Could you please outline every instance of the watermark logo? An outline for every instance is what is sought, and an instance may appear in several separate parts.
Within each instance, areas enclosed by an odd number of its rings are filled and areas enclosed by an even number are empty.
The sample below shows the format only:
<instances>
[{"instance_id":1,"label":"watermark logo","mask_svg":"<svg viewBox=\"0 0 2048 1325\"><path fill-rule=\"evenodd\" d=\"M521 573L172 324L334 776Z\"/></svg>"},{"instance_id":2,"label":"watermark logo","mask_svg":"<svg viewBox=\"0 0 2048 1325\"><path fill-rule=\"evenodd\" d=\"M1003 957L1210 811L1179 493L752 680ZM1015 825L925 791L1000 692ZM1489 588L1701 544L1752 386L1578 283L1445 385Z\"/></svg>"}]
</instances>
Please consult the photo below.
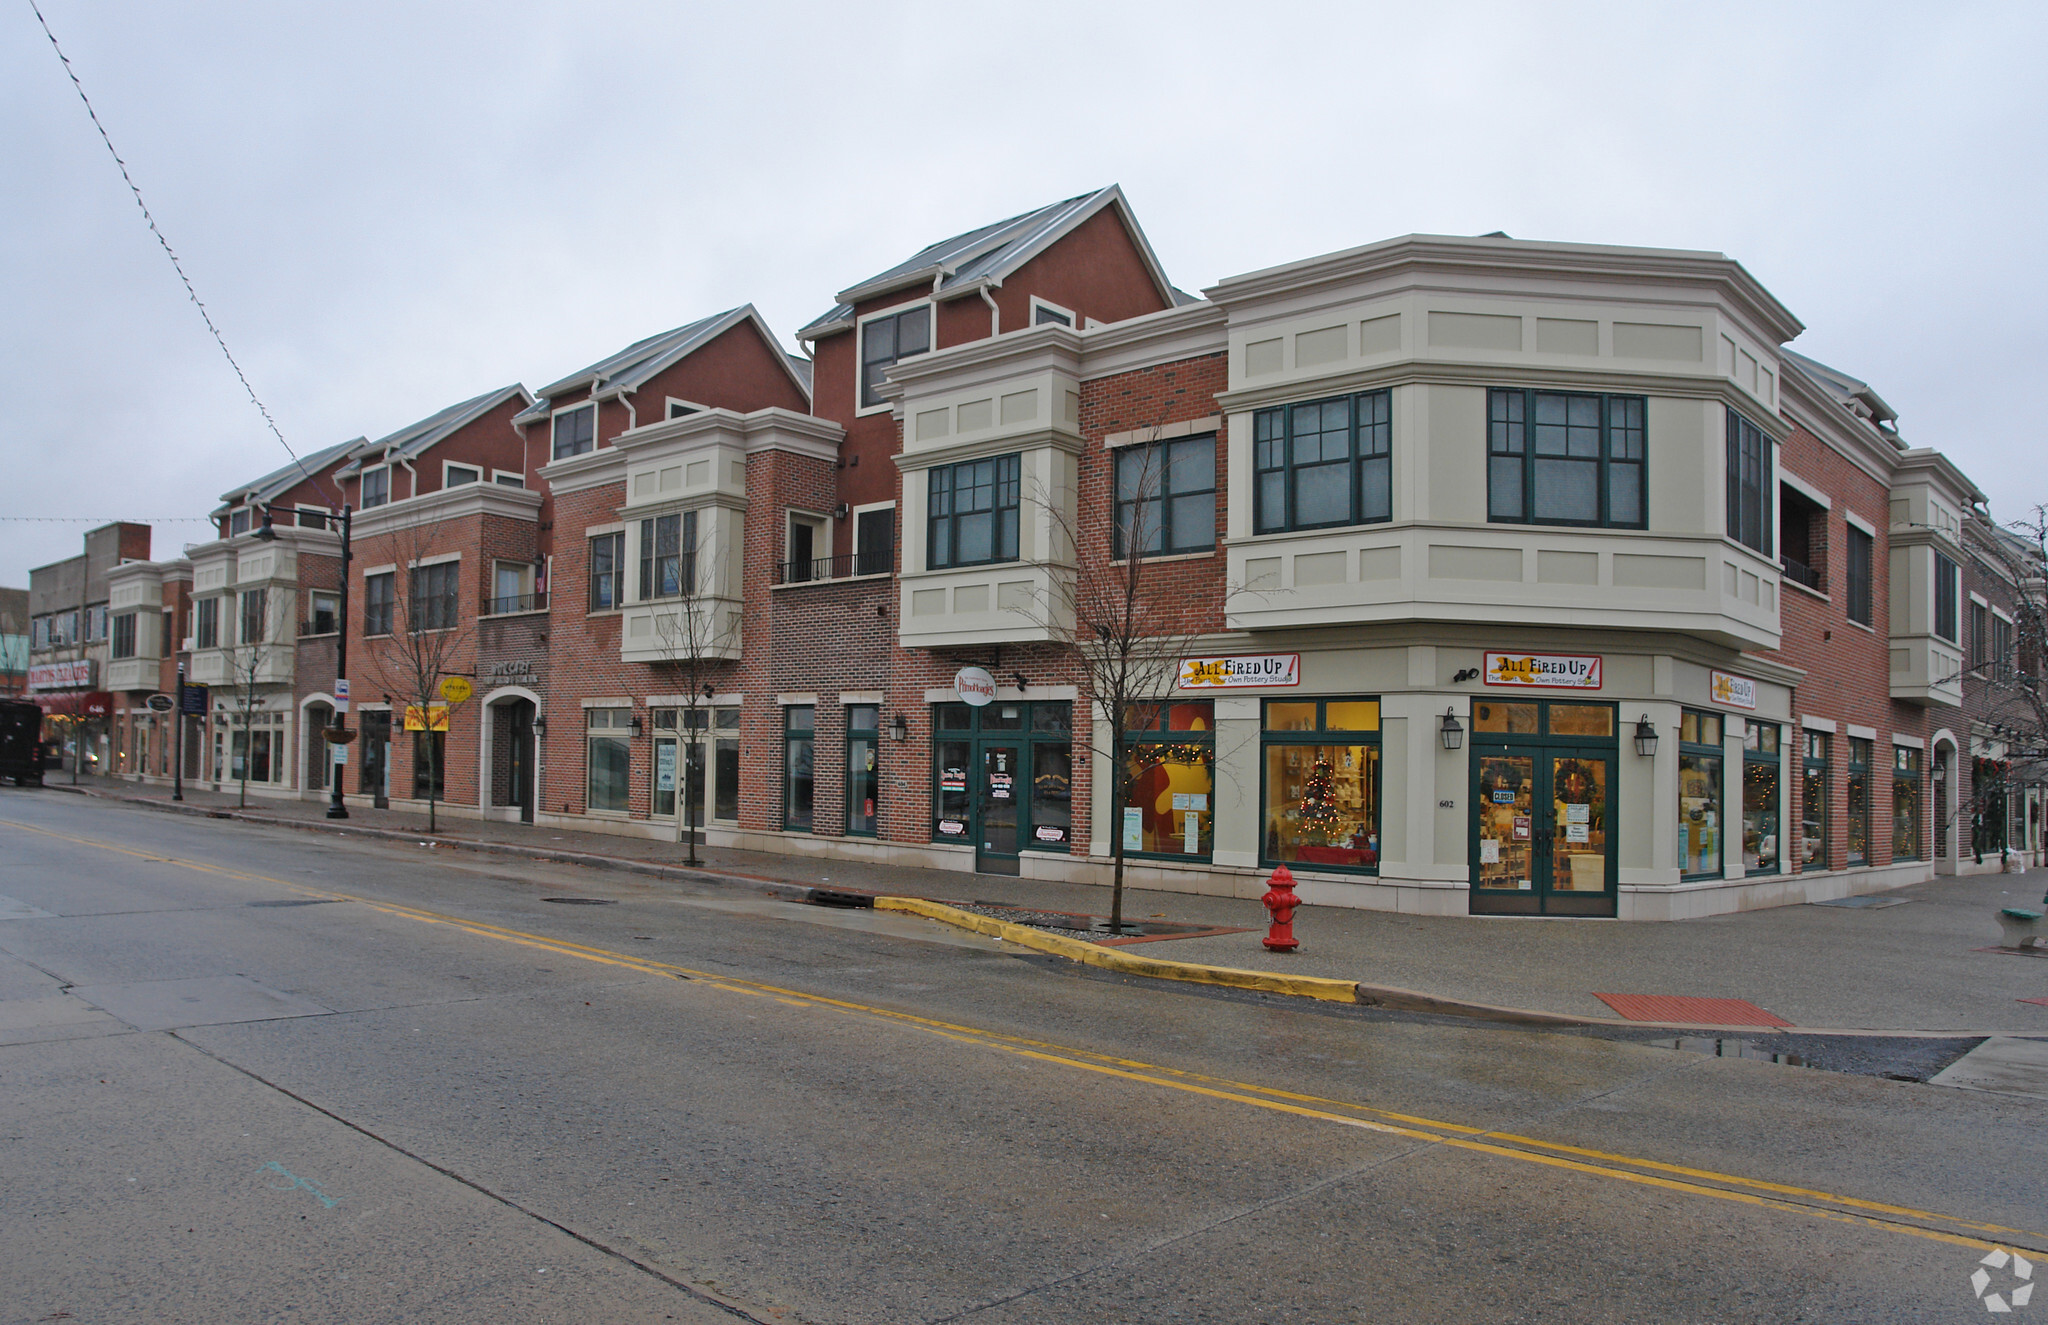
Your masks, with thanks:
<instances>
[{"instance_id":1,"label":"watermark logo","mask_svg":"<svg viewBox=\"0 0 2048 1325\"><path fill-rule=\"evenodd\" d=\"M2016 1252L1995 1248L1982 1258L1969 1280L1976 1296L1989 1314L2005 1314L2029 1304L2034 1287L2032 1282L2033 1264Z\"/></svg>"}]
</instances>

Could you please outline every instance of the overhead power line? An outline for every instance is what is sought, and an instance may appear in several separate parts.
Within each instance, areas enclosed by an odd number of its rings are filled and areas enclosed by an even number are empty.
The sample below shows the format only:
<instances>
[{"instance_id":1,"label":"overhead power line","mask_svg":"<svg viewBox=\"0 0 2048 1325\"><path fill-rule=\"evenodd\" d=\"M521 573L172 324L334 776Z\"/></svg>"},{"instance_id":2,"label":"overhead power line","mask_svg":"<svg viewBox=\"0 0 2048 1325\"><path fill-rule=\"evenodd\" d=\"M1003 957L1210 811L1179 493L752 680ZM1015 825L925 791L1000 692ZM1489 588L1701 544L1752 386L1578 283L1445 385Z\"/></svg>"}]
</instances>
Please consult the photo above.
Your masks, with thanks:
<instances>
[{"instance_id":1,"label":"overhead power line","mask_svg":"<svg viewBox=\"0 0 2048 1325\"><path fill-rule=\"evenodd\" d=\"M310 471L286 439L271 413L261 400L196 291L179 258L162 231L91 102L79 78L35 0L28 1L87 112L91 121L116 164L151 233L157 240L187 291L190 301L199 312L207 328L268 428L304 475L317 486L324 487Z\"/></svg>"},{"instance_id":2,"label":"overhead power line","mask_svg":"<svg viewBox=\"0 0 2048 1325\"><path fill-rule=\"evenodd\" d=\"M97 525L120 523L155 524L162 523L213 523L212 519L205 517L46 517L23 516L0 516L0 522L13 523L27 522L48 523L85 523Z\"/></svg>"}]
</instances>

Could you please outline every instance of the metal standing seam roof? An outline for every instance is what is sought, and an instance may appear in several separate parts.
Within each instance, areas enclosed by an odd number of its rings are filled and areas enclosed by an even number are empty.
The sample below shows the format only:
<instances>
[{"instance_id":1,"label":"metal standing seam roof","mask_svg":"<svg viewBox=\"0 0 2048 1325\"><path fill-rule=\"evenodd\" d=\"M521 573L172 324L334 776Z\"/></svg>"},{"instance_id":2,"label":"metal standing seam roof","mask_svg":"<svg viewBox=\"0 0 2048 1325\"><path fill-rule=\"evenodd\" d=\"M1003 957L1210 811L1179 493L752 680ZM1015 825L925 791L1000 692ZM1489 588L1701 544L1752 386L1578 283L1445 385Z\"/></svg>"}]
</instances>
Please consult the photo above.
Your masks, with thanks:
<instances>
[{"instance_id":1,"label":"metal standing seam roof","mask_svg":"<svg viewBox=\"0 0 2048 1325\"><path fill-rule=\"evenodd\" d=\"M796 339L806 340L822 329L851 319L859 299L935 279L938 294L983 280L997 281L1018 268L1052 242L1107 205L1124 203L1119 185L1111 185L933 243L897 265L841 291L834 307L799 330ZM1169 300L1176 304L1194 300L1167 284L1148 243L1125 205L1124 211L1135 241Z\"/></svg>"},{"instance_id":2,"label":"metal standing seam roof","mask_svg":"<svg viewBox=\"0 0 2048 1325\"><path fill-rule=\"evenodd\" d=\"M317 476L323 468L363 443L364 438L356 438L308 454L251 482L234 487L220 495L220 500L231 505L246 498L253 499L256 504L265 504L310 476Z\"/></svg>"},{"instance_id":3,"label":"metal standing seam roof","mask_svg":"<svg viewBox=\"0 0 2048 1325\"><path fill-rule=\"evenodd\" d=\"M774 352L786 356L754 305L750 303L641 340L605 358L542 388L532 406L515 418L514 423L531 423L548 418L552 398L565 392L590 387L595 379L599 389L632 391L650 378L742 322L753 320ZM807 393L809 389L808 367L798 367L799 360L786 365Z\"/></svg>"},{"instance_id":4,"label":"metal standing seam roof","mask_svg":"<svg viewBox=\"0 0 2048 1325\"><path fill-rule=\"evenodd\" d=\"M413 457L422 453L460 428L480 417L513 396L530 402L531 398L522 384L515 383L448 407L374 442L358 442L355 458L337 470L337 477L351 476L361 471L364 461L373 456Z\"/></svg>"}]
</instances>

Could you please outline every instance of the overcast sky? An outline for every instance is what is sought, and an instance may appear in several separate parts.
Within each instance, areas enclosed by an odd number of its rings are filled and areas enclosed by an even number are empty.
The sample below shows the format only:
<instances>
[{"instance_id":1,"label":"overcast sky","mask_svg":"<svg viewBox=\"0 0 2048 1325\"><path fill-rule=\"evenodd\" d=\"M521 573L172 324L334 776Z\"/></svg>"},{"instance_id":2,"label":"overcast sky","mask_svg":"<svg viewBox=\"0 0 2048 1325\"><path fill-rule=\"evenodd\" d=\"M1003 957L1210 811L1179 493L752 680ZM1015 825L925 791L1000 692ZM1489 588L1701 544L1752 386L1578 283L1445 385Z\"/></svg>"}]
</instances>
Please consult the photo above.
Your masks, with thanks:
<instances>
[{"instance_id":1,"label":"overcast sky","mask_svg":"<svg viewBox=\"0 0 2048 1325\"><path fill-rule=\"evenodd\" d=\"M2045 5L1702 5L876 4L125 4L40 0L110 133L256 387L298 450L389 431L489 387L544 383L646 335L752 300L785 340L847 286L937 238L1112 182L1121 183L1174 282L1195 291L1233 274L1413 231L1721 250L1740 261L1809 326L1795 348L1867 380L1896 408L1909 443L1941 447L2012 517L2048 498L2037 391L2048 343L2043 290ZM201 518L223 490L286 462L177 285L24 0L8 0L0 24L0 370L16 413L0 434L0 517ZM26 585L28 568L76 553L84 526L0 520L0 584ZM205 536L200 524L157 524L157 557Z\"/></svg>"}]
</instances>

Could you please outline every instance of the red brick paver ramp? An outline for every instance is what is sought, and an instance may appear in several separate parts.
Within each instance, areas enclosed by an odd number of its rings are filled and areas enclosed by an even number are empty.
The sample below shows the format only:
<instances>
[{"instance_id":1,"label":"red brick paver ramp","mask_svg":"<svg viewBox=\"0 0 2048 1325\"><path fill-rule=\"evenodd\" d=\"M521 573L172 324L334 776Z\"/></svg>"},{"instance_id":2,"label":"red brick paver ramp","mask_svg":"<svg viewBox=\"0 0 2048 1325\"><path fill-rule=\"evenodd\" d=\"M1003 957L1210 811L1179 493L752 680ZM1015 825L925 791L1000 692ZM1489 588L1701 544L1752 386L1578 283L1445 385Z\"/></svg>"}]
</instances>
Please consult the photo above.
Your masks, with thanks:
<instances>
[{"instance_id":1,"label":"red brick paver ramp","mask_svg":"<svg viewBox=\"0 0 2048 1325\"><path fill-rule=\"evenodd\" d=\"M1636 1021L1786 1027L1794 1024L1743 999L1658 995L1596 993L1595 997L1601 999L1623 1017Z\"/></svg>"}]
</instances>

